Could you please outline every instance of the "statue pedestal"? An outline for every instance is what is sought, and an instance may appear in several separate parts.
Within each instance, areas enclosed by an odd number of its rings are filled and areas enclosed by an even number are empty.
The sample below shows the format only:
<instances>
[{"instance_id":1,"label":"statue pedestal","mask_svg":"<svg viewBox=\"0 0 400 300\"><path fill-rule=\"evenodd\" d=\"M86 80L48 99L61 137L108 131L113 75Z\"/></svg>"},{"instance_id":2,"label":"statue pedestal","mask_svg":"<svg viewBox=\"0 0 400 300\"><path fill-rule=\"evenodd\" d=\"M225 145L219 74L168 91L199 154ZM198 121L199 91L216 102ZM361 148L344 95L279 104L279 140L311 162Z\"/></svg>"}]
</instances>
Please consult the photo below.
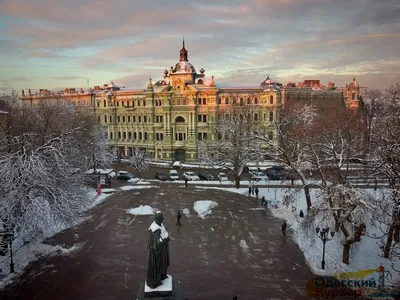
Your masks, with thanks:
<instances>
[{"instance_id":1,"label":"statue pedestal","mask_svg":"<svg viewBox=\"0 0 400 300\"><path fill-rule=\"evenodd\" d=\"M171 276L167 275L169 277L163 280L163 284L154 289L147 286L146 282L143 284L141 284L138 290L136 300L150 299L155 300L181 300L180 289L180 282L173 280Z\"/></svg>"}]
</instances>

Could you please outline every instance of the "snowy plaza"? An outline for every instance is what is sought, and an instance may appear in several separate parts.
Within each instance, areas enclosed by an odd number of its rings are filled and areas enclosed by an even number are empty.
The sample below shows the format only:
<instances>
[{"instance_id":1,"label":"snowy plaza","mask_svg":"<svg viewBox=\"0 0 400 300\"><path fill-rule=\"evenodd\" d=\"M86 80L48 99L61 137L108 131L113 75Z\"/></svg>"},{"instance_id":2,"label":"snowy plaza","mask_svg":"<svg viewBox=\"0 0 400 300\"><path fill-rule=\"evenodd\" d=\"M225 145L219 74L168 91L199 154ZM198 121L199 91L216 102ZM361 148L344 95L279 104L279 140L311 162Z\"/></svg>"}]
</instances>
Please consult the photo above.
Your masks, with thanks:
<instances>
[{"instance_id":1,"label":"snowy plaza","mask_svg":"<svg viewBox=\"0 0 400 300\"><path fill-rule=\"evenodd\" d=\"M248 197L246 188L237 189L224 186L212 187L191 184L186 188L181 183L160 183L151 180L136 182L113 189L104 189L101 196L93 196L97 205L83 218L82 222L53 236L42 244L37 244L22 250L22 254L16 253L17 273L18 278L11 276L6 283L11 284L2 291L3 299L14 299L36 295L46 299L76 299L77 295L83 299L127 299L135 294L136 288L146 277L148 227L156 210L161 210L164 215L164 223L171 236L170 246L171 260L170 273L181 282L182 296L189 299L230 299L236 295L241 299L311 299L307 288L315 273L328 275L340 272L377 268L381 262L373 250L375 241L366 239L361 242L370 244L353 250L358 254L352 256L355 262L345 267L340 262L340 243L331 240L326 252L326 270L320 270L322 242L314 235L305 236L299 225L298 211L306 208L301 191L295 194L298 198L291 207L282 206L282 199L287 190L283 188L261 188L259 197ZM288 221L287 237L280 235L283 219ZM260 199L263 195L270 201L267 211L261 206ZM182 214L181 227L175 225L178 209Z\"/></svg>"},{"instance_id":2,"label":"snowy plaza","mask_svg":"<svg viewBox=\"0 0 400 300\"><path fill-rule=\"evenodd\" d=\"M107 297L125 299L134 293L138 285L144 280L146 273L148 226L153 217L148 215L149 208L162 210L165 217L164 223L171 234L171 264L169 272L181 281L183 296L189 299L230 299L236 294L242 299L262 299L264 294L276 299L308 299L306 286L312 275L299 248L289 237L283 238L280 232L281 220L274 218L269 211L262 210L255 199L215 189L206 190L192 186L187 189L178 184L162 185L156 184L145 188L122 191L110 196L102 203L89 212L91 217L85 222L62 232L45 242L54 246L61 245L65 250L80 244L79 250L71 251L70 255L46 256L34 262L26 268L26 274L11 288L7 288L3 291L4 299L15 299L16 293L20 296L37 294L44 298L67 299L75 299L78 289L80 297L87 299L99 299ZM181 210L183 215L181 227L175 226L177 210ZM62 279L63 285L55 284Z\"/></svg>"}]
</instances>

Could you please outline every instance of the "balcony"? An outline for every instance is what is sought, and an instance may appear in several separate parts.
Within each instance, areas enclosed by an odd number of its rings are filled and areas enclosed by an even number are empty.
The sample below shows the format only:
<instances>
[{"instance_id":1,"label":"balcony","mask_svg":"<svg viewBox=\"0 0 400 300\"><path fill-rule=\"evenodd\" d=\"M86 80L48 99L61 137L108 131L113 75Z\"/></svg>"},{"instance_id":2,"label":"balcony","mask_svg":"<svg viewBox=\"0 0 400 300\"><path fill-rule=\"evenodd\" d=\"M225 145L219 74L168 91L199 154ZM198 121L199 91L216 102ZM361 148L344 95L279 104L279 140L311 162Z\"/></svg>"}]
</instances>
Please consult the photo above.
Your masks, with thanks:
<instances>
[{"instance_id":1,"label":"balcony","mask_svg":"<svg viewBox=\"0 0 400 300\"><path fill-rule=\"evenodd\" d=\"M163 127L163 123L154 123L154 127L157 128L162 128Z\"/></svg>"},{"instance_id":2,"label":"balcony","mask_svg":"<svg viewBox=\"0 0 400 300\"><path fill-rule=\"evenodd\" d=\"M207 122L198 122L197 126L200 128L203 128L208 126Z\"/></svg>"}]
</instances>

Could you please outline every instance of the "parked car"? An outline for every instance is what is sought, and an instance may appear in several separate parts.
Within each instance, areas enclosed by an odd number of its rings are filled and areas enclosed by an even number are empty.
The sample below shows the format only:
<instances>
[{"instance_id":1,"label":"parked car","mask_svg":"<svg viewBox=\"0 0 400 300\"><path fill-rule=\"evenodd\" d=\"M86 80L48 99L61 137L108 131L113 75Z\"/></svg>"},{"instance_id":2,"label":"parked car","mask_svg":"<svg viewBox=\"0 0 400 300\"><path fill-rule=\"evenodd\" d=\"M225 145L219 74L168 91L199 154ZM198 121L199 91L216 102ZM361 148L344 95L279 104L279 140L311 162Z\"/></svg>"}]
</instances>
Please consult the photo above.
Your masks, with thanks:
<instances>
[{"instance_id":1,"label":"parked car","mask_svg":"<svg viewBox=\"0 0 400 300\"><path fill-rule=\"evenodd\" d=\"M184 178L188 180L189 181L200 181L200 178L193 172L184 172L183 174Z\"/></svg>"},{"instance_id":2,"label":"parked car","mask_svg":"<svg viewBox=\"0 0 400 300\"><path fill-rule=\"evenodd\" d=\"M175 170L170 170L169 173L169 179L172 180L179 180L179 176L177 171Z\"/></svg>"},{"instance_id":3,"label":"parked car","mask_svg":"<svg viewBox=\"0 0 400 300\"><path fill-rule=\"evenodd\" d=\"M133 176L133 175L126 171L119 171L116 176L118 180L126 180L126 181L136 177Z\"/></svg>"},{"instance_id":4,"label":"parked car","mask_svg":"<svg viewBox=\"0 0 400 300\"><path fill-rule=\"evenodd\" d=\"M261 181L268 181L268 176L262 172L253 172L251 175L251 179L258 182Z\"/></svg>"},{"instance_id":5,"label":"parked car","mask_svg":"<svg viewBox=\"0 0 400 300\"><path fill-rule=\"evenodd\" d=\"M155 178L163 181L167 180L167 176L162 172L156 172L155 174Z\"/></svg>"},{"instance_id":6,"label":"parked car","mask_svg":"<svg viewBox=\"0 0 400 300\"><path fill-rule=\"evenodd\" d=\"M282 166L272 166L266 170L266 174L270 180L284 180L285 178L284 171L285 173L285 168Z\"/></svg>"},{"instance_id":7,"label":"parked car","mask_svg":"<svg viewBox=\"0 0 400 300\"><path fill-rule=\"evenodd\" d=\"M218 175L218 179L220 182L224 182L228 181L227 175L224 173L219 173Z\"/></svg>"},{"instance_id":8,"label":"parked car","mask_svg":"<svg viewBox=\"0 0 400 300\"><path fill-rule=\"evenodd\" d=\"M213 181L215 180L214 176L209 173L205 172L201 172L203 173L199 173L198 176L201 180L208 181Z\"/></svg>"},{"instance_id":9,"label":"parked car","mask_svg":"<svg viewBox=\"0 0 400 300\"><path fill-rule=\"evenodd\" d=\"M174 169L180 169L182 167L182 163L179 161L175 161L172 166L173 166Z\"/></svg>"}]
</instances>

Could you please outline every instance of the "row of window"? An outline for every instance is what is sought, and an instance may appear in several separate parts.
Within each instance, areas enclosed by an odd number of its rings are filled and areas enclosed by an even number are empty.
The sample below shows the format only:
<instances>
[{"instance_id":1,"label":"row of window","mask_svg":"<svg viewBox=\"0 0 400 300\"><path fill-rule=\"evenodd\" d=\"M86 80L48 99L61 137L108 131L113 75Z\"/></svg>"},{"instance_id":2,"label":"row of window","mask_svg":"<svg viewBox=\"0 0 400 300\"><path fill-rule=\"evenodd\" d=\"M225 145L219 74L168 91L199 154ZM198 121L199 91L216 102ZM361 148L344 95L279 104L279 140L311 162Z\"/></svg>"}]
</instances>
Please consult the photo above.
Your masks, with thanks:
<instances>
[{"instance_id":1,"label":"row of window","mask_svg":"<svg viewBox=\"0 0 400 300\"><path fill-rule=\"evenodd\" d=\"M117 123L127 123L131 123L131 116L117 116ZM151 123L151 117L149 116L137 116L138 118L138 123ZM205 114L199 114L198 117L198 122L207 122L207 115ZM163 116L161 115L156 115L155 118L155 123L163 123ZM110 116L104 115L104 123L108 123L106 122L112 123L113 118ZM273 111L269 111L269 121L272 122L274 121L274 115ZM184 118L180 116L175 119L177 123L181 122L185 122ZM255 121L259 121L259 117L258 113L254 113L253 117ZM132 116L132 123L136 123L136 116ZM264 113L263 120L266 121L267 119L267 113ZM98 122L100 122L100 116L98 116ZM229 115L225 115L225 117L229 117Z\"/></svg>"},{"instance_id":2,"label":"row of window","mask_svg":"<svg viewBox=\"0 0 400 300\"><path fill-rule=\"evenodd\" d=\"M131 117L132 116L117 116L117 120L116 118L117 123L131 123L131 118L132 119L132 123L136 123L136 119L137 121L138 119L138 123L147 123L151 123L151 117L149 116L138 116L137 120L135 115ZM107 115L104 115L104 123L111 123L113 122L113 118L111 115L107 117ZM162 122L162 116L158 116L156 116L156 123L158 123L157 119L158 120L160 120L160 117L161 117L161 121L158 122ZM100 123L100 116L98 116L98 120Z\"/></svg>"},{"instance_id":3,"label":"row of window","mask_svg":"<svg viewBox=\"0 0 400 300\"><path fill-rule=\"evenodd\" d=\"M136 106L146 106L146 100L142 99L144 100L126 100L125 102L123 99L120 103L120 101L116 101L114 102L117 107L121 107L132 108ZM103 100L103 107L107 107L107 100ZM108 106L112 106L112 102L110 100L108 103ZM97 107L100 107L100 101L97 101Z\"/></svg>"},{"instance_id":4,"label":"row of window","mask_svg":"<svg viewBox=\"0 0 400 300\"><path fill-rule=\"evenodd\" d=\"M147 140L148 138L148 134L147 132L141 133L143 132L120 132L120 131L116 133L116 138L120 139L137 140ZM175 133L175 140L178 141L182 141L187 140L187 134L185 133ZM199 132L198 135L198 140L206 140L207 138L207 133L205 132ZM155 135L155 139L158 141L163 141L163 133L158 133L158 131ZM110 132L108 136L109 139L113 139L113 132Z\"/></svg>"},{"instance_id":5,"label":"row of window","mask_svg":"<svg viewBox=\"0 0 400 300\"><path fill-rule=\"evenodd\" d=\"M146 106L146 100L142 99L144 100L130 100L124 101L123 99L120 103L120 101L115 101L116 107L121 107L132 108L136 106ZM224 104L230 104L230 103L243 105L246 103L245 102L244 98L240 98L238 103L237 99L233 99L232 102L228 96L224 100ZM207 105L207 98L200 98L196 101L198 105ZM158 99L154 99L154 105L157 106L162 106L162 101ZM274 98L272 94L269 99L269 104L273 104L274 102ZM247 98L246 104L252 104L251 98ZM107 107L107 100L103 100L103 107ZM258 98L254 98L253 103L254 104L258 104ZM217 103L220 104L223 102L221 97L219 97ZM97 101L97 107L100 107L100 101ZM112 106L110 101L109 100L108 106ZM353 96L354 98L354 93Z\"/></svg>"}]
</instances>

